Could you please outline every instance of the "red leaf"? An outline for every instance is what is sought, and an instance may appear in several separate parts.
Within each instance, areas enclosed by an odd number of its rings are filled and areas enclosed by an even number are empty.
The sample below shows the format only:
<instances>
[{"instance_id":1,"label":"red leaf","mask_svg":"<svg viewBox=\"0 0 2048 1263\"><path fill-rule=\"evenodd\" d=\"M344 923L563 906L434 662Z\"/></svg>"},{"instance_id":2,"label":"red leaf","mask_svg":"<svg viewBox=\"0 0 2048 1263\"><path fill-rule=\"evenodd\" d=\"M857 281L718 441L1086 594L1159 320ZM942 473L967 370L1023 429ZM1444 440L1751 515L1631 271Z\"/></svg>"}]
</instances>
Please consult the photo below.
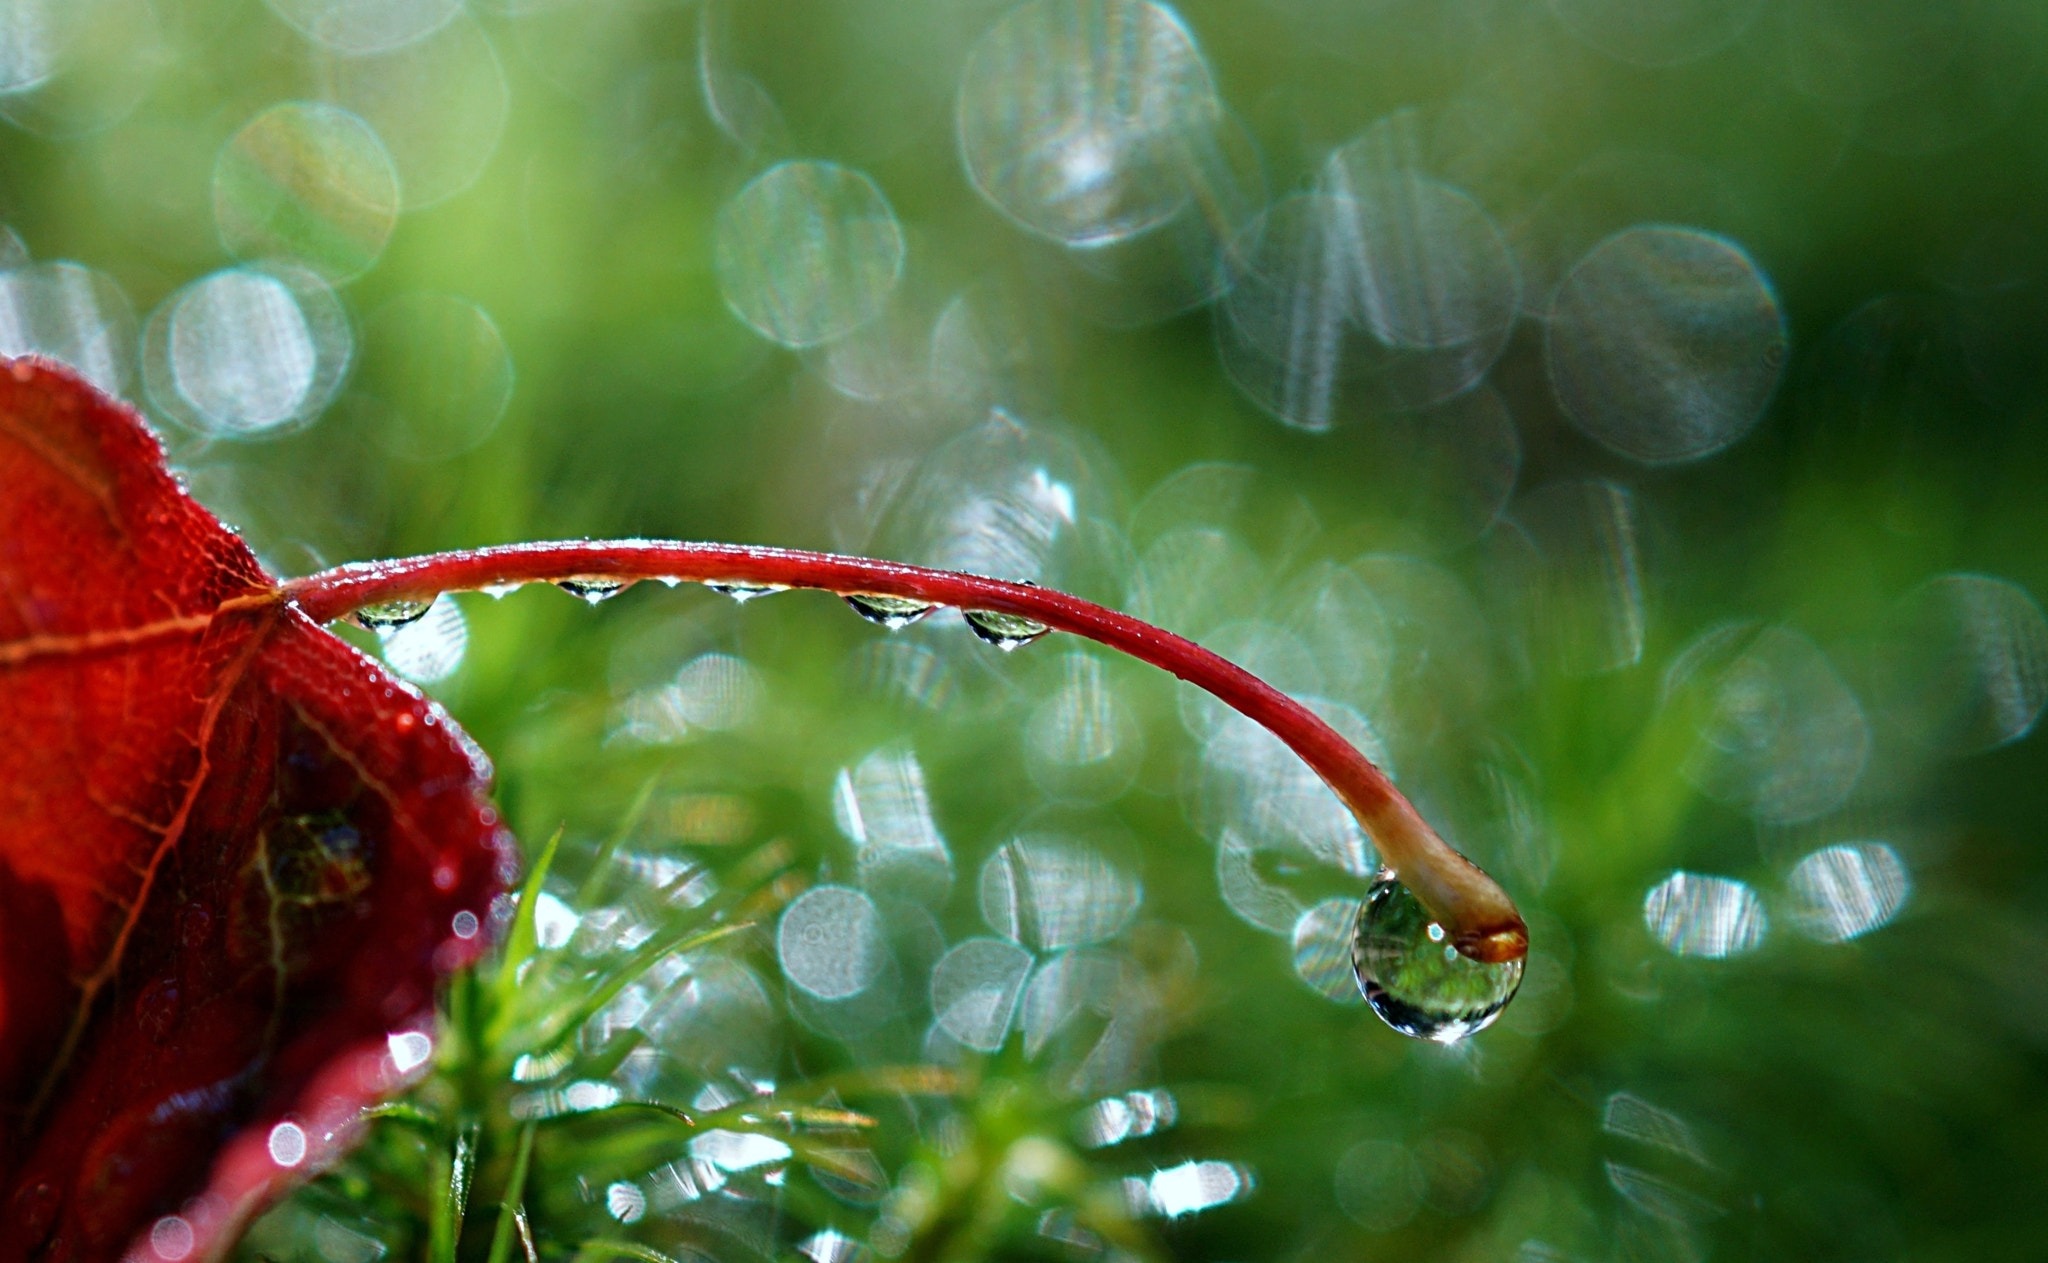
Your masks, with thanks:
<instances>
[{"instance_id":1,"label":"red leaf","mask_svg":"<svg viewBox=\"0 0 2048 1263\"><path fill-rule=\"evenodd\" d=\"M0 360L0 729L9 743L0 777L0 1261L117 1259L206 1259L226 1249L249 1217L340 1143L359 1108L399 1082L386 1034L426 1023L437 975L473 954L450 927L459 911L481 916L502 883L510 842L485 800L488 762L440 709L299 612L241 542L177 486L142 418L56 366Z\"/></svg>"}]
</instances>

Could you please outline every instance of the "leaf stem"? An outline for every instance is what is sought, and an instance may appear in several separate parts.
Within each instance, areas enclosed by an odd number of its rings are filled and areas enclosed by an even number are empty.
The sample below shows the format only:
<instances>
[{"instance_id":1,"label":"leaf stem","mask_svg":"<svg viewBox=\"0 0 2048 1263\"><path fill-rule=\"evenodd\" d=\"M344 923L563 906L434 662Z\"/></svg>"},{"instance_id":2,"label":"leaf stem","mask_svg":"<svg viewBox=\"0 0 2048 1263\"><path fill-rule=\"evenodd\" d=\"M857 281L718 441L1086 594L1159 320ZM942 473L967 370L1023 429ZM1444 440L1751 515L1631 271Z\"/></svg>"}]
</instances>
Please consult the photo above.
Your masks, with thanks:
<instances>
[{"instance_id":1,"label":"leaf stem","mask_svg":"<svg viewBox=\"0 0 2048 1263\"><path fill-rule=\"evenodd\" d=\"M1183 637L1079 598L1037 586L892 562L816 552L719 543L625 540L552 542L499 546L344 566L285 583L284 595L307 617L324 624L365 606L397 600L429 600L440 592L591 577L621 580L662 579L899 597L956 608L1014 615L1115 648L1202 688L1277 736L1317 772L1359 820L1387 864L1445 926L1460 953L1489 963L1520 959L1528 949L1526 924L1500 886L1442 839L1375 765L1309 709L1227 660Z\"/></svg>"}]
</instances>

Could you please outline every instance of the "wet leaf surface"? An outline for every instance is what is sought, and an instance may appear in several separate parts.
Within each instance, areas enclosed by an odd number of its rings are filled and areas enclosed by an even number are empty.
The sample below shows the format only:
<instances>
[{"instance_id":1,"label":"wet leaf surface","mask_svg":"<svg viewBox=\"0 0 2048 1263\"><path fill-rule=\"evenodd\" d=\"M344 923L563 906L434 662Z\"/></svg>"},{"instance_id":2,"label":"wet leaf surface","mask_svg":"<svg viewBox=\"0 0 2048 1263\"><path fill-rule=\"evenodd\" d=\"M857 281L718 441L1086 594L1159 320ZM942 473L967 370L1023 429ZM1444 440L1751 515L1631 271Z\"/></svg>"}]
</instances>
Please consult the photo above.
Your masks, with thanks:
<instances>
[{"instance_id":1,"label":"wet leaf surface","mask_svg":"<svg viewBox=\"0 0 2048 1263\"><path fill-rule=\"evenodd\" d=\"M484 914L514 850L485 799L489 763L438 707L294 609L243 543L177 486L155 437L135 413L46 363L0 360L0 728L11 740L0 773L0 1261L113 1259L208 1258L227 1246L248 1216L343 1142L359 1107L399 1083L386 1035L427 1024L437 975L470 958L483 937L455 937L456 913Z\"/></svg>"}]
</instances>

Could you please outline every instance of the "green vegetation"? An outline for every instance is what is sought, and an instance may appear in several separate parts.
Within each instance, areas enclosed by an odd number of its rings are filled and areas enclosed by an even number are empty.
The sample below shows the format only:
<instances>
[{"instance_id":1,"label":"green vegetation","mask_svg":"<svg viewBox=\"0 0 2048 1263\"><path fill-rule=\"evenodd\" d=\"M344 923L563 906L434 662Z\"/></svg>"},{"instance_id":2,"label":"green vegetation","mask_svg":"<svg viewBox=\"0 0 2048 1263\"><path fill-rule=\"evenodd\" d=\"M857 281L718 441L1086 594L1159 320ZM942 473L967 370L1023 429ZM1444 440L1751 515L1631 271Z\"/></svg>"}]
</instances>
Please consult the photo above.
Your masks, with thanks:
<instances>
[{"instance_id":1,"label":"green vegetation","mask_svg":"<svg viewBox=\"0 0 2048 1263\"><path fill-rule=\"evenodd\" d=\"M443 599L414 640L345 633L420 679L496 760L501 805L537 876L501 954L452 987L434 1060L351 1160L262 1221L243 1253L281 1263L598 1258L1025 1259L1891 1260L2037 1258L2048 1239L2048 913L2048 744L2032 728L2048 685L2048 590L2047 22L2029 0L1870 9L1826 3L1189 3L1177 9L1211 82L1193 85L1160 26L1062 26L1021 60L983 41L1006 7L885 0L482 0L396 52L345 56L277 16L387 7L256 0L93 0L59 78L0 97L3 214L37 263L75 259L100 279L12 270L0 297L1 337L89 351L166 427L192 488L283 574L355 559L562 536L708 538L868 552L1061 586L1193 636L1322 706L1529 914L1533 946L1520 996L1485 1033L1447 1048L1390 1032L1361 1001L1334 928L1371 883L1369 849L1281 751L1165 677L1054 636L1003 654L944 614L892 633L808 592L748 600L643 582L594 608L553 589ZM1029 70L1068 57L1161 113L1148 147L1058 150L1064 169L1003 149L1075 99L1030 91ZM816 201L755 198L723 257L720 212L786 159L846 168L778 168ZM272 283L173 300L237 260L274 266ZM340 102L382 141L316 111L242 130L288 100ZM821 890L819 937L785 943L783 912ZM258 316L288 292L302 323Z\"/></svg>"}]
</instances>

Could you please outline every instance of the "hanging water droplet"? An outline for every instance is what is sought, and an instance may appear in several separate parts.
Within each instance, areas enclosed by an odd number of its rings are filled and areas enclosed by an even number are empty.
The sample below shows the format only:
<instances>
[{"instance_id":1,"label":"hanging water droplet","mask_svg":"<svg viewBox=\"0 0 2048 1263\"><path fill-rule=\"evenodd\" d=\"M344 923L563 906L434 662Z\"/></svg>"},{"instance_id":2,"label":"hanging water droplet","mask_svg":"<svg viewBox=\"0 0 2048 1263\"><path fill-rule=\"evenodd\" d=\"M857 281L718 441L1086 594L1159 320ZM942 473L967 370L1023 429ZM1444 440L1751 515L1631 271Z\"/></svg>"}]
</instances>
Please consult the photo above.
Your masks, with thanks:
<instances>
[{"instance_id":1,"label":"hanging water droplet","mask_svg":"<svg viewBox=\"0 0 2048 1263\"><path fill-rule=\"evenodd\" d=\"M631 581L601 576L579 576L556 581L556 586L591 605L595 605L616 595L630 586Z\"/></svg>"},{"instance_id":2,"label":"hanging water droplet","mask_svg":"<svg viewBox=\"0 0 2048 1263\"><path fill-rule=\"evenodd\" d=\"M431 607L434 599L398 599L368 604L357 609L351 616L359 625L380 635L388 635L423 618Z\"/></svg>"},{"instance_id":3,"label":"hanging water droplet","mask_svg":"<svg viewBox=\"0 0 2048 1263\"><path fill-rule=\"evenodd\" d=\"M1007 652L1016 650L1045 636L1051 630L1047 625L1018 615L986 610L964 610L963 616L971 630L983 641Z\"/></svg>"},{"instance_id":4,"label":"hanging water droplet","mask_svg":"<svg viewBox=\"0 0 2048 1263\"><path fill-rule=\"evenodd\" d=\"M656 580L661 583L666 587L672 589L678 586L683 580L674 576L656 576Z\"/></svg>"},{"instance_id":5,"label":"hanging water droplet","mask_svg":"<svg viewBox=\"0 0 2048 1263\"><path fill-rule=\"evenodd\" d=\"M764 584L724 581L707 581L702 585L708 590L725 595L738 602L743 603L756 597L788 590L788 586L779 584Z\"/></svg>"},{"instance_id":6,"label":"hanging water droplet","mask_svg":"<svg viewBox=\"0 0 2048 1263\"><path fill-rule=\"evenodd\" d=\"M479 591L495 600L502 599L506 596L518 590L524 585L519 582L503 582L480 586Z\"/></svg>"},{"instance_id":7,"label":"hanging water droplet","mask_svg":"<svg viewBox=\"0 0 2048 1263\"><path fill-rule=\"evenodd\" d=\"M843 599L855 612L868 621L893 631L906 627L922 619L936 608L934 604L910 598L873 594L843 594Z\"/></svg>"},{"instance_id":8,"label":"hanging water droplet","mask_svg":"<svg viewBox=\"0 0 2048 1263\"><path fill-rule=\"evenodd\" d=\"M1524 973L1521 959L1497 965L1481 963L1459 954L1444 930L1410 890L1390 873L1382 873L1367 893L1360 913L1352 947L1354 972L1370 1006L1389 1025L1405 1035L1453 1044L1489 1025L1515 995Z\"/></svg>"}]
</instances>

